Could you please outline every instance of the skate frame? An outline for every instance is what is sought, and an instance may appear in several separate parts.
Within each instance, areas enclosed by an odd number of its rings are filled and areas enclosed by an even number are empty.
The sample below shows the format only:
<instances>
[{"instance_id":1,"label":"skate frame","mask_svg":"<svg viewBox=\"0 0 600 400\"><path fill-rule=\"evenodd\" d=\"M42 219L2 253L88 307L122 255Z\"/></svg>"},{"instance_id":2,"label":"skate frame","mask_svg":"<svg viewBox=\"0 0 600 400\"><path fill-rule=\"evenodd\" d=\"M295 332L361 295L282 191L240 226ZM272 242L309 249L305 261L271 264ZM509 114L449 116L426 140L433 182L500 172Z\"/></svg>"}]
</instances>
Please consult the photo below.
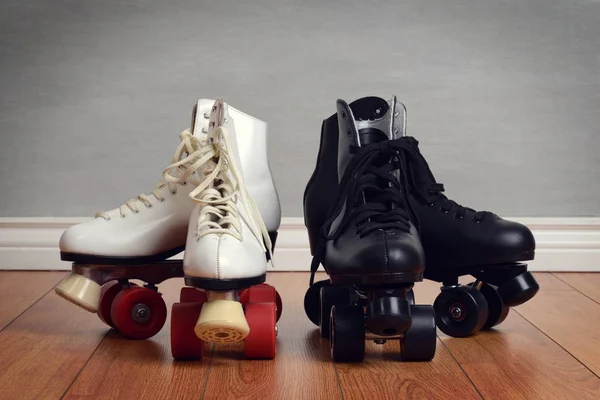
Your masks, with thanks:
<instances>
[{"instance_id":1,"label":"skate frame","mask_svg":"<svg viewBox=\"0 0 600 400\"><path fill-rule=\"evenodd\" d=\"M174 260L172 261L165 261L154 263L131 265L113 265L85 264L73 263L72 268L72 272L85 277L95 282L101 286L106 283L113 280L117 280L121 282L133 279L141 280L148 283L149 286L155 286L160 283L171 278L179 277L183 277L183 264L182 260Z\"/></svg>"}]
</instances>

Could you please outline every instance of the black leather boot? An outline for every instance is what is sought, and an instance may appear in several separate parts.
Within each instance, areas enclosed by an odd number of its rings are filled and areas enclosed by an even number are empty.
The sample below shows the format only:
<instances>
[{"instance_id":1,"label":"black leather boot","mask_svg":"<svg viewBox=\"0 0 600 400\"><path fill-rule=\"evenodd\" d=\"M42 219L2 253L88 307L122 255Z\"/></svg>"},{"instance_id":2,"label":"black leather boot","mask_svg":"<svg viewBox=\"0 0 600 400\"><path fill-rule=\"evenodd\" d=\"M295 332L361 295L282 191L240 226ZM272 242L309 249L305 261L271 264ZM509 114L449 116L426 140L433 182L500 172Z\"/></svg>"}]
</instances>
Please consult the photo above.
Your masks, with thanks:
<instances>
[{"instance_id":1,"label":"black leather boot","mask_svg":"<svg viewBox=\"0 0 600 400\"><path fill-rule=\"evenodd\" d=\"M424 265L424 253L408 202L406 165L398 138L404 130L404 108L396 109L395 98L390 102L374 97L367 97L349 104L339 99L337 103L337 113L323 122L320 147L316 168L306 188L304 199L305 222L308 229L313 260L311 267L311 287L305 297L305 308L310 319L320 325L322 337L330 337L331 354L336 361L357 361L363 359L365 338L381 341L400 338L403 358L409 360L430 360L435 352L435 328L433 310L428 306L414 306L412 284L423 279ZM331 279L313 285L313 276L321 263Z\"/></svg>"},{"instance_id":2,"label":"black leather boot","mask_svg":"<svg viewBox=\"0 0 600 400\"><path fill-rule=\"evenodd\" d=\"M539 286L522 261L533 260L535 251L535 240L530 230L524 225L503 219L491 212L474 210L460 205L443 194L444 186L436 181L426 160L420 152L417 140L411 137L402 137L405 145L400 147L408 160L411 209L415 211L422 243L424 247L427 261L426 278L443 283L442 291L434 303L437 325L446 334L458 337L468 336L482 329L488 329L502 322L506 317L511 306L519 305L532 298L539 291ZM464 275L472 275L476 280L467 286L459 285L458 278Z\"/></svg>"}]
</instances>

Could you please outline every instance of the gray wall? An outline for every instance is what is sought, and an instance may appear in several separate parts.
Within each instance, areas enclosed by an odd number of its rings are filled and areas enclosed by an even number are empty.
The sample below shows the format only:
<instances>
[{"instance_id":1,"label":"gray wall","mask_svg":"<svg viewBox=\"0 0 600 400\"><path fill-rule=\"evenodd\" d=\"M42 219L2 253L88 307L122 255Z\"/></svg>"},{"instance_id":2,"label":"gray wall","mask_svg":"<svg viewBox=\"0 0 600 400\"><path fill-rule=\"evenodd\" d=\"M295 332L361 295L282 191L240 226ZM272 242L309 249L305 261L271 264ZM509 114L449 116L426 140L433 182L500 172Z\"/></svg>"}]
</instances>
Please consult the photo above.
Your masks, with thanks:
<instances>
[{"instance_id":1,"label":"gray wall","mask_svg":"<svg viewBox=\"0 0 600 400\"><path fill-rule=\"evenodd\" d=\"M514 216L600 216L600 136L600 3L596 0L538 0L322 1L255 0L251 1L123 1L9 0L0 4L0 216L86 216L118 205L139 192L149 192L178 144L178 133L189 124L191 106L198 97L224 97L231 105L270 122L270 158L286 216L302 216L301 195L315 162L321 120L333 112L336 98L351 100L370 93L387 97L396 93L409 109L409 133L418 137L437 179L446 184L449 195L465 204Z\"/></svg>"}]
</instances>

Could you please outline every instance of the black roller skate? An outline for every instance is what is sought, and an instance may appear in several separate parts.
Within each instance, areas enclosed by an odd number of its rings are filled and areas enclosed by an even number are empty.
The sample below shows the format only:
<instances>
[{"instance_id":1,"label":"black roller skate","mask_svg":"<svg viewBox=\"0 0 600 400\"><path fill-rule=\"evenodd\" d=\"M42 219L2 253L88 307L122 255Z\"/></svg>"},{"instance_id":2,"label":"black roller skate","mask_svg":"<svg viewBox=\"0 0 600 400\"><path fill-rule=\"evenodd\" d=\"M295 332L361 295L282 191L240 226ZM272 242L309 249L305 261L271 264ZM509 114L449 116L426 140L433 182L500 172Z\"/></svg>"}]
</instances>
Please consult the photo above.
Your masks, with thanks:
<instances>
[{"instance_id":1,"label":"black roller skate","mask_svg":"<svg viewBox=\"0 0 600 400\"><path fill-rule=\"evenodd\" d=\"M456 337L467 337L482 329L489 329L499 324L506 318L510 307L519 305L531 299L539 290L539 285L522 261L534 259L535 242L531 231L524 225L503 219L489 211L477 211L460 205L444 196L444 186L436 181L425 159L419 150L417 140L405 135L401 140L405 143L401 148L408 165L406 172L410 183L410 208L415 211L421 240L425 251L427 266L424 278L444 283L434 305L437 326L446 334ZM458 277L471 274L476 280L466 286L458 284Z\"/></svg>"},{"instance_id":2,"label":"black roller skate","mask_svg":"<svg viewBox=\"0 0 600 400\"><path fill-rule=\"evenodd\" d=\"M320 147L316 168L306 188L304 200L305 219L309 234L313 262L311 266L311 286L305 295L305 310L310 319L319 326L322 336L329 339L332 358L336 361L360 361L364 358L365 339L383 343L387 340L400 340L400 357L405 360L426 361L433 359L436 343L435 319L432 306L414 306L413 284L423 279L424 255L417 231L413 224L409 203L405 196L407 188L404 154L395 147L399 145L398 135L404 131L404 110L398 112L394 99L390 104L378 98L371 97L358 100L349 105L339 99L337 103L338 112L323 122ZM321 263L331 279L313 284L314 275Z\"/></svg>"}]
</instances>

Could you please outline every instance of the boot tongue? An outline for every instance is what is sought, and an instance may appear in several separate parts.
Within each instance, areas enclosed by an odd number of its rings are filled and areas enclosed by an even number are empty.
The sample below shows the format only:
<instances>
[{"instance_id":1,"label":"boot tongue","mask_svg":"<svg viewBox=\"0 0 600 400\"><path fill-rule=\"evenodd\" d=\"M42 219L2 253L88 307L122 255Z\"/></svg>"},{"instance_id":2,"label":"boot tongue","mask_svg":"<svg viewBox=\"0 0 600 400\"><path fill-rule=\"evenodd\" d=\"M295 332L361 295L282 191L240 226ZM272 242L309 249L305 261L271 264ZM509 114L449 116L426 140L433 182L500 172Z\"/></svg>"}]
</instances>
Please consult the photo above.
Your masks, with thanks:
<instances>
[{"instance_id":1,"label":"boot tongue","mask_svg":"<svg viewBox=\"0 0 600 400\"><path fill-rule=\"evenodd\" d=\"M362 146L387 140L397 139L405 134L405 108L403 104L398 102L394 96L389 102L379 97L365 97L357 100L349 105L352 111L355 120L355 124L358 135L359 145Z\"/></svg>"},{"instance_id":2,"label":"boot tongue","mask_svg":"<svg viewBox=\"0 0 600 400\"><path fill-rule=\"evenodd\" d=\"M206 134L208 127L208 118L205 117L205 113L209 114L213 105L215 102L215 100L205 99L199 99L197 103L193 108L191 126L191 131L194 136L199 137Z\"/></svg>"}]
</instances>

